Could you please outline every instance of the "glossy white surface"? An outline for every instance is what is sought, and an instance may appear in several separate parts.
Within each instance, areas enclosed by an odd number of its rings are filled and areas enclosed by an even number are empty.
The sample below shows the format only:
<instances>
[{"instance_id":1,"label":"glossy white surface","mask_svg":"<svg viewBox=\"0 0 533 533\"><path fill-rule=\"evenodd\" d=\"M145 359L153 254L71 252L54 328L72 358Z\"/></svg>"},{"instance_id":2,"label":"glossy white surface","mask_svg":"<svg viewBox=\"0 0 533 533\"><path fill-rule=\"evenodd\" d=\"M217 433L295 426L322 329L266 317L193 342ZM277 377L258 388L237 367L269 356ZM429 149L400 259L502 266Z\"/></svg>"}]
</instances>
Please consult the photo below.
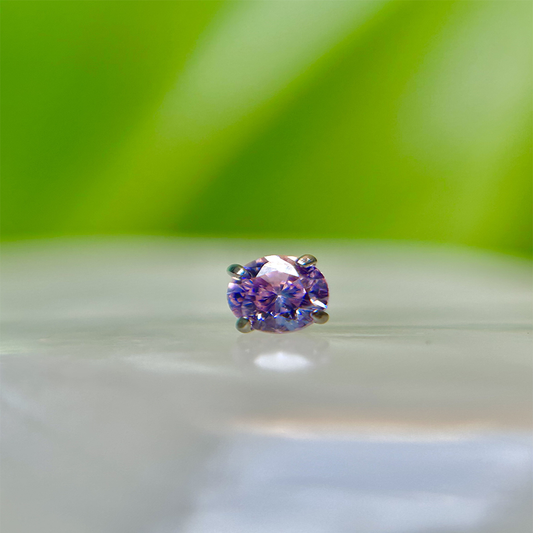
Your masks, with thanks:
<instances>
[{"instance_id":1,"label":"glossy white surface","mask_svg":"<svg viewBox=\"0 0 533 533\"><path fill-rule=\"evenodd\" d=\"M2 453L3 533L353 533L531 532L531 267L523 261L470 251L363 244L194 242L159 239L95 243L63 242L5 246L3 261ZM288 335L238 334L225 300L228 263L244 263L268 253L316 255L331 287L330 323Z\"/></svg>"}]
</instances>

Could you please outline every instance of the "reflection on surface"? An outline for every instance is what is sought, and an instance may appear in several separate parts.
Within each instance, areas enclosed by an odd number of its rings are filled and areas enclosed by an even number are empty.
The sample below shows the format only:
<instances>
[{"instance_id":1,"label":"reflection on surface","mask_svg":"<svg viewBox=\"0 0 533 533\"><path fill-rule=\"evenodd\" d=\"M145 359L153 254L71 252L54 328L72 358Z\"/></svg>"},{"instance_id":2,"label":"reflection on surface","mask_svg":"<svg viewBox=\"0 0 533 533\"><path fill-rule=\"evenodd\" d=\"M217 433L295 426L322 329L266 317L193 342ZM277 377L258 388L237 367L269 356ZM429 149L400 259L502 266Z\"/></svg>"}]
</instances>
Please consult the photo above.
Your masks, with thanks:
<instances>
[{"instance_id":1,"label":"reflection on surface","mask_svg":"<svg viewBox=\"0 0 533 533\"><path fill-rule=\"evenodd\" d=\"M303 532L308 533L370 531L374 533L471 532L519 532L507 522L510 511L527 518L528 505L517 497L527 492L530 461L528 436L524 434L480 435L467 439L456 438L445 442L368 442L354 434L351 440L293 439L252 435L241 433L227 439L208 463L196 491L195 508L185 533L209 533L216 531L239 533Z\"/></svg>"},{"instance_id":2,"label":"reflection on surface","mask_svg":"<svg viewBox=\"0 0 533 533\"><path fill-rule=\"evenodd\" d=\"M12 262L4 297L3 340L9 340L2 361L2 532L27 533L531 533L531 393L530 272L503 262L500 270L480 257L465 269L464 262L438 254L421 260L378 250L337 252L306 245L296 249L315 251L328 262L339 321L290 335L238 334L223 297L213 298L227 282L224 268L238 257L258 257L262 250L187 248L172 244L140 249L102 247L87 253L83 247L47 256L36 250ZM181 283L175 272L188 272L188 283ZM221 265L219 278L211 273L214 263Z\"/></svg>"},{"instance_id":3,"label":"reflection on surface","mask_svg":"<svg viewBox=\"0 0 533 533\"><path fill-rule=\"evenodd\" d=\"M239 338L236 342L234 351L237 359L245 366L252 365L256 368L263 370L281 372L295 372L309 370L326 362L329 343L324 339L303 333L298 333L290 335L272 335L255 332L253 334Z\"/></svg>"},{"instance_id":4,"label":"reflection on surface","mask_svg":"<svg viewBox=\"0 0 533 533\"><path fill-rule=\"evenodd\" d=\"M267 370L286 372L297 371L307 369L315 365L304 356L280 351L281 352L268 353L255 357L254 364L258 367Z\"/></svg>"}]
</instances>

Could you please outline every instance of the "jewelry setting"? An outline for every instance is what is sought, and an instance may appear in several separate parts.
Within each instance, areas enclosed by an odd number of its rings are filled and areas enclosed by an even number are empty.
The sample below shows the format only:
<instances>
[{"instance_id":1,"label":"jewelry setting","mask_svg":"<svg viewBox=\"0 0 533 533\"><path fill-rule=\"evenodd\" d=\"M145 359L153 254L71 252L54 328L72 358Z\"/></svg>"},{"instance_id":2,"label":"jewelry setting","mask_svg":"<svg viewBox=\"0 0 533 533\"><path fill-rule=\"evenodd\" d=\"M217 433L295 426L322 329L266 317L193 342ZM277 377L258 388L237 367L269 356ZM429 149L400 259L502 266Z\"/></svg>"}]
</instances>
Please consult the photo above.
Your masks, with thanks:
<instances>
[{"instance_id":1,"label":"jewelry setting","mask_svg":"<svg viewBox=\"0 0 533 533\"><path fill-rule=\"evenodd\" d=\"M329 298L329 289L324 276L316 266L317 260L314 256L306 254L299 257L274 255L265 256L242 266L238 264L231 264L227 270L232 279L228 287L227 294L229 307L237 318L236 327L239 332L246 333L256 330L272 333L285 333L301 329L314 323L324 324L330 319L326 311Z\"/></svg>"}]
</instances>

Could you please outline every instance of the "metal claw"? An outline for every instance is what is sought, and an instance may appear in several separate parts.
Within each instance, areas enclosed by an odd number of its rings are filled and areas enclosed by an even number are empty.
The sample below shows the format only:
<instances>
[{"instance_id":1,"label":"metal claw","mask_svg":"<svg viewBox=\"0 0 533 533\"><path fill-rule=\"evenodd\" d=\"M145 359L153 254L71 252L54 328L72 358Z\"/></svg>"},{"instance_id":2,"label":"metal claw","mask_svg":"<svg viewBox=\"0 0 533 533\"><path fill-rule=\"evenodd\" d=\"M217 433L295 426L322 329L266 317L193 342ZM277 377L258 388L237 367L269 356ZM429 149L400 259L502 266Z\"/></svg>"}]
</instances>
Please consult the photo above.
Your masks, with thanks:
<instances>
[{"instance_id":1,"label":"metal claw","mask_svg":"<svg viewBox=\"0 0 533 533\"><path fill-rule=\"evenodd\" d=\"M314 322L318 324L324 324L329 320L329 316L328 313L322 310L317 310L313 312L312 311L311 316Z\"/></svg>"},{"instance_id":2,"label":"metal claw","mask_svg":"<svg viewBox=\"0 0 533 533\"><path fill-rule=\"evenodd\" d=\"M244 333L248 333L252 331L252 326L250 320L246 318L242 317L237 320L236 324L236 328L239 332Z\"/></svg>"},{"instance_id":3,"label":"metal claw","mask_svg":"<svg viewBox=\"0 0 533 533\"><path fill-rule=\"evenodd\" d=\"M236 278L240 278L247 277L247 272L244 268L244 267L238 264L231 264L227 269L228 274L233 277Z\"/></svg>"},{"instance_id":4,"label":"metal claw","mask_svg":"<svg viewBox=\"0 0 533 533\"><path fill-rule=\"evenodd\" d=\"M304 254L297 259L297 264L303 267L305 267L316 264L317 262L317 258L312 255L308 254Z\"/></svg>"}]
</instances>

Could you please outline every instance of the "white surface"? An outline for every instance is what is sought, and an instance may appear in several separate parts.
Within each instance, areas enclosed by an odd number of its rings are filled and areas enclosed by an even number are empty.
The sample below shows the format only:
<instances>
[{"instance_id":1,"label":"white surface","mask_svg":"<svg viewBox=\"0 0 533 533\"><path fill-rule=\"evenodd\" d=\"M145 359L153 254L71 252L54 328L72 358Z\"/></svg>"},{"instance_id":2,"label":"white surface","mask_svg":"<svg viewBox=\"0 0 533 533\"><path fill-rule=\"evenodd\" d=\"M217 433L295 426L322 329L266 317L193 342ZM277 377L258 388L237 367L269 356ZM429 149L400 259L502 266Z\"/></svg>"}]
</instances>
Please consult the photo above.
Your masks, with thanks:
<instances>
[{"instance_id":1,"label":"white surface","mask_svg":"<svg viewBox=\"0 0 533 533\"><path fill-rule=\"evenodd\" d=\"M531 532L531 267L523 261L480 253L434 248L343 244L190 242L159 239L86 243L63 242L5 246L3 261L2 474L3 533L368 533ZM331 287L330 323L290 335L238 334L225 300L227 264L247 262L267 253L316 255Z\"/></svg>"}]
</instances>

